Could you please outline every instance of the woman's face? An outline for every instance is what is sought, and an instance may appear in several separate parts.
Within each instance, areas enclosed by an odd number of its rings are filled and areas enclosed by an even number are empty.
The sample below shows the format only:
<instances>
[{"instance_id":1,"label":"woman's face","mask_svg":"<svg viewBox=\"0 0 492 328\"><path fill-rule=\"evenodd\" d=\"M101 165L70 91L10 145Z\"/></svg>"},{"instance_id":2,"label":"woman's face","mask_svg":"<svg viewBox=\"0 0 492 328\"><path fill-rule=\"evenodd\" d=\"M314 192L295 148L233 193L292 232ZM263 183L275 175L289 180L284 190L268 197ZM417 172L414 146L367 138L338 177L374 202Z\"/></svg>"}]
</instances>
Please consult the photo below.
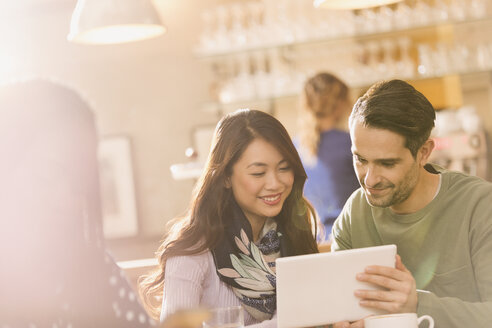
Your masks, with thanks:
<instances>
[{"instance_id":1,"label":"woman's face","mask_svg":"<svg viewBox=\"0 0 492 328\"><path fill-rule=\"evenodd\" d=\"M273 145L260 138L255 138L247 147L242 155L232 168L232 174L228 181L228 185L232 190L235 199L252 225L258 221L263 221L269 217L273 217L279 214L286 199L291 192L294 181L294 173L291 165Z\"/></svg>"}]
</instances>

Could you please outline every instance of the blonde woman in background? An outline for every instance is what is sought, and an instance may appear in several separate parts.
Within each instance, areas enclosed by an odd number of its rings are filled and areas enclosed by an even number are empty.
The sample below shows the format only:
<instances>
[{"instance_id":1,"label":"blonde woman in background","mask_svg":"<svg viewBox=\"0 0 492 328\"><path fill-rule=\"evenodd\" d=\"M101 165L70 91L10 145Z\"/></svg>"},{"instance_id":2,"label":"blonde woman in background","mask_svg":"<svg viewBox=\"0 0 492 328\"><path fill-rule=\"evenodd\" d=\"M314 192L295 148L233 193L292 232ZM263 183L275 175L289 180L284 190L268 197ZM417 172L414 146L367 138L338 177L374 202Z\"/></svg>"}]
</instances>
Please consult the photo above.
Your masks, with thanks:
<instances>
[{"instance_id":1,"label":"blonde woman in background","mask_svg":"<svg viewBox=\"0 0 492 328\"><path fill-rule=\"evenodd\" d=\"M340 213L345 202L353 191L359 187L352 164L351 143L349 134L346 130L347 120L351 107L348 87L345 83L330 73L320 73L308 79L304 86L302 103L300 111L300 125L299 134L296 144L298 149L308 177L304 189L305 196L312 203L325 227L325 236L329 236L334 221Z\"/></svg>"}]
</instances>

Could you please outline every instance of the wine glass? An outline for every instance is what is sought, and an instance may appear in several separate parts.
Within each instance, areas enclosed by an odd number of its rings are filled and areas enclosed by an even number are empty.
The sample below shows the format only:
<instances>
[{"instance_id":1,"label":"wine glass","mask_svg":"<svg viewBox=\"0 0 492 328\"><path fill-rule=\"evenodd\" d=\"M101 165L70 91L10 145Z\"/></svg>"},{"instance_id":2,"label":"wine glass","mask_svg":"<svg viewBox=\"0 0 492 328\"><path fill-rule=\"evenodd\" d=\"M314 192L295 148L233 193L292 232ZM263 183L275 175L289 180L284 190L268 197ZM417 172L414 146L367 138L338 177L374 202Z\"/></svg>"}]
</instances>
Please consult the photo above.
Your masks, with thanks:
<instances>
[{"instance_id":1,"label":"wine glass","mask_svg":"<svg viewBox=\"0 0 492 328\"><path fill-rule=\"evenodd\" d=\"M202 328L244 328L244 317L243 310L241 306L234 306L236 307L231 307L211 309L209 312L210 317L203 321Z\"/></svg>"}]
</instances>

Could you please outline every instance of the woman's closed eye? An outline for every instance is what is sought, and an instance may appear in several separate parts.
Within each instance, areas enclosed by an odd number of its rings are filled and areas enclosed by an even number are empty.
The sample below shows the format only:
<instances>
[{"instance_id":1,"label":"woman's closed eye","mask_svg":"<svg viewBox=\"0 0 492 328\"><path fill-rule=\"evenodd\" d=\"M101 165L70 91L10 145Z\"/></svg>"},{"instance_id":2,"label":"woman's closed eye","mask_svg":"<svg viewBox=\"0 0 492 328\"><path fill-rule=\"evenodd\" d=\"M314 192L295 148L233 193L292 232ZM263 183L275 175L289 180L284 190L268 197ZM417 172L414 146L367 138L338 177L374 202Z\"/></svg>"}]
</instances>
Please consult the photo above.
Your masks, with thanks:
<instances>
[{"instance_id":1,"label":"woman's closed eye","mask_svg":"<svg viewBox=\"0 0 492 328\"><path fill-rule=\"evenodd\" d=\"M285 171L283 172L288 171L292 170L291 169L291 166L284 166L279 168L280 171Z\"/></svg>"}]
</instances>

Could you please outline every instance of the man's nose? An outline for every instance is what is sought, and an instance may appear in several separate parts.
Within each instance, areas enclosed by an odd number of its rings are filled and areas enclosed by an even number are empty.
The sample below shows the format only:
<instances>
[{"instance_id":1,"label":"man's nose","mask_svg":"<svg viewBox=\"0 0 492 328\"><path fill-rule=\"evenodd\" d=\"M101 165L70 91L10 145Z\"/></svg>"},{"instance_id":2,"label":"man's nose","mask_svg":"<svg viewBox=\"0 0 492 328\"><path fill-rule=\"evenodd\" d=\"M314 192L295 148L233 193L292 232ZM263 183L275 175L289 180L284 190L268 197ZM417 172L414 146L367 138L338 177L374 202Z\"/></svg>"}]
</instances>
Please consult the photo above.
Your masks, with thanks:
<instances>
[{"instance_id":1,"label":"man's nose","mask_svg":"<svg viewBox=\"0 0 492 328\"><path fill-rule=\"evenodd\" d=\"M373 166L368 166L366 170L364 178L364 182L365 186L372 187L376 186L379 182L380 180L379 175L376 168Z\"/></svg>"}]
</instances>

